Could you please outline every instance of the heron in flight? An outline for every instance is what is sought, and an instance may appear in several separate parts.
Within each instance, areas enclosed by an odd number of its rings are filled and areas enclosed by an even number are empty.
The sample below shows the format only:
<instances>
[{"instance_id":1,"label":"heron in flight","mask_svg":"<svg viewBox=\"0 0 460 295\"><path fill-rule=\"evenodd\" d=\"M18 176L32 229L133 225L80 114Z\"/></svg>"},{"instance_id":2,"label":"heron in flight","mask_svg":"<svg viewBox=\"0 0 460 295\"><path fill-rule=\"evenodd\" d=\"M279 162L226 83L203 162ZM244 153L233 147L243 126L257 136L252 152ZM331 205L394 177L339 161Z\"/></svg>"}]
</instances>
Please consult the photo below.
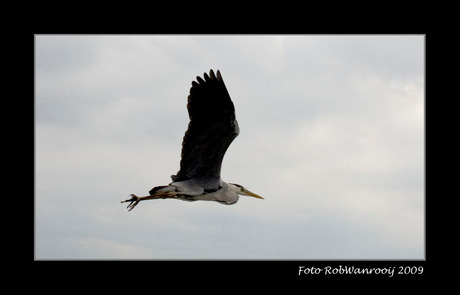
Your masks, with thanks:
<instances>
[{"instance_id":1,"label":"heron in flight","mask_svg":"<svg viewBox=\"0 0 460 295\"><path fill-rule=\"evenodd\" d=\"M141 197L131 194L131 198L121 202L131 202L127 207L129 212L141 201L155 199L179 199L189 201L203 200L214 201L228 205L235 204L238 200L240 194L257 198L264 199L260 196L251 192L239 184L226 183L221 179L220 175L223 158L229 146L239 133L239 129L235 114L235 108L219 71L215 74L211 69L209 75L204 72L204 79L196 77L197 81L193 81L187 105L190 121L183 139L179 173L171 176L173 182L166 186L158 186L151 189L148 196Z\"/></svg>"}]
</instances>

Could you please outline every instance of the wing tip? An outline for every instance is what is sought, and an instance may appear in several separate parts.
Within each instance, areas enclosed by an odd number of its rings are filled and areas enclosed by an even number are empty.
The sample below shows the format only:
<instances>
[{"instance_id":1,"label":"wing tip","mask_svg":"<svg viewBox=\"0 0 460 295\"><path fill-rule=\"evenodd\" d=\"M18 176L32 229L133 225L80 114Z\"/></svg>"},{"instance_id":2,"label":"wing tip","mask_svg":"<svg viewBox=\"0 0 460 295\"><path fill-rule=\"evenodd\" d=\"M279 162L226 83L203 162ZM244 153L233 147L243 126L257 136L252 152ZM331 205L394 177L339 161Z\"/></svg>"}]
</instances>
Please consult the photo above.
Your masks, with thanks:
<instances>
[{"instance_id":1,"label":"wing tip","mask_svg":"<svg viewBox=\"0 0 460 295\"><path fill-rule=\"evenodd\" d=\"M209 73L210 76L212 80L216 80L217 79L215 75L213 70L211 69Z\"/></svg>"},{"instance_id":2,"label":"wing tip","mask_svg":"<svg viewBox=\"0 0 460 295\"><path fill-rule=\"evenodd\" d=\"M197 85L195 84L204 84L205 82L214 81L216 80L220 82L223 82L222 76L219 69L215 73L213 69L210 69L209 74L205 72L203 74L203 78L199 77L201 76L196 76L196 82L194 81L192 81L192 85L195 86Z\"/></svg>"},{"instance_id":3,"label":"wing tip","mask_svg":"<svg viewBox=\"0 0 460 295\"><path fill-rule=\"evenodd\" d=\"M220 70L217 69L215 73L213 69L210 69L210 74L211 78L220 82L223 83L223 80Z\"/></svg>"}]
</instances>

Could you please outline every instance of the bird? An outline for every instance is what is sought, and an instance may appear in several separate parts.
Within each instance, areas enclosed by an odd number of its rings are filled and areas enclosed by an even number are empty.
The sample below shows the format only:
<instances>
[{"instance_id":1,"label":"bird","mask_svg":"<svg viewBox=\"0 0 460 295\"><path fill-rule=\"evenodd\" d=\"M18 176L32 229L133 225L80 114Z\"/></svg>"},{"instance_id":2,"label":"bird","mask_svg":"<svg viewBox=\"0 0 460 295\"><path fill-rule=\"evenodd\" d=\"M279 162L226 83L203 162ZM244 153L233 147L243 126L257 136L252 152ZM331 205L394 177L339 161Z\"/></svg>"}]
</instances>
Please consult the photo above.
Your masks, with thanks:
<instances>
[{"instance_id":1,"label":"bird","mask_svg":"<svg viewBox=\"0 0 460 295\"><path fill-rule=\"evenodd\" d=\"M224 156L228 148L239 133L239 128L235 113L235 108L219 70L215 73L211 68L209 75L205 72L202 78L197 76L196 81L192 81L190 90L187 100L187 108L190 122L183 138L180 165L180 169L176 175L171 175L172 182L167 185L153 187L149 192L149 196L139 197L134 194L129 194L131 198L120 202L122 203L129 202L127 207L130 212L140 201L158 199L177 199L187 201L213 201L227 205L235 204L238 200L240 195L250 196L260 199L264 198L250 191L241 185L226 182L221 179L221 167Z\"/></svg>"}]
</instances>

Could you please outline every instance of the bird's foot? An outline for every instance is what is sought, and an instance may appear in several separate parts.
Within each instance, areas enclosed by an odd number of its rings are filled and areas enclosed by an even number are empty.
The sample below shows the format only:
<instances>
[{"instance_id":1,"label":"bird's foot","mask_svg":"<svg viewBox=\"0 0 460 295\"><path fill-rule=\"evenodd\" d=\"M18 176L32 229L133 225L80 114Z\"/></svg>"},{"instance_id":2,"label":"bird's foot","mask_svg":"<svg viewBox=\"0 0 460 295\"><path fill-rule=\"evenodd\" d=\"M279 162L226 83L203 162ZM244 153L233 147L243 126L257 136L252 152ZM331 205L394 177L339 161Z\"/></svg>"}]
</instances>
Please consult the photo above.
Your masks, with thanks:
<instances>
[{"instance_id":1,"label":"bird's foot","mask_svg":"<svg viewBox=\"0 0 460 295\"><path fill-rule=\"evenodd\" d=\"M126 207L129 209L128 212L132 210L141 200L142 199L134 194L129 195L133 198L129 199L126 200L120 202L122 203L129 202L131 203Z\"/></svg>"}]
</instances>

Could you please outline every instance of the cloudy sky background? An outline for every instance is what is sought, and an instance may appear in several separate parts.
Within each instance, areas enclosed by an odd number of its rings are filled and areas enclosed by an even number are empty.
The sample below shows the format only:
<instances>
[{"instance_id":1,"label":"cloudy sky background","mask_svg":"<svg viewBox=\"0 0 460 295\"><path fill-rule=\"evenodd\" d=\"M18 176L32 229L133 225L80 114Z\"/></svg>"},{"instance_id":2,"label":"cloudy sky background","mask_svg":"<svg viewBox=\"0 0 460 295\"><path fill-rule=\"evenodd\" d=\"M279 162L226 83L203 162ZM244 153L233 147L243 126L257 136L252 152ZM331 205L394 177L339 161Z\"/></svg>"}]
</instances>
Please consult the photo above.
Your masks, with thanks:
<instances>
[{"instance_id":1,"label":"cloudy sky background","mask_svg":"<svg viewBox=\"0 0 460 295\"><path fill-rule=\"evenodd\" d=\"M35 41L35 259L414 259L425 258L424 168L424 35L286 35L134 35L37 35ZM237 205L227 206L212 202L186 202L174 200L144 201L128 214L125 204L119 204L131 193L144 196L153 186L169 184L171 174L178 172L182 138L188 123L186 100L192 80L212 68L220 70L234 103L241 131L224 158L222 177L227 182L238 183L266 198L262 200L241 196Z\"/></svg>"}]
</instances>

